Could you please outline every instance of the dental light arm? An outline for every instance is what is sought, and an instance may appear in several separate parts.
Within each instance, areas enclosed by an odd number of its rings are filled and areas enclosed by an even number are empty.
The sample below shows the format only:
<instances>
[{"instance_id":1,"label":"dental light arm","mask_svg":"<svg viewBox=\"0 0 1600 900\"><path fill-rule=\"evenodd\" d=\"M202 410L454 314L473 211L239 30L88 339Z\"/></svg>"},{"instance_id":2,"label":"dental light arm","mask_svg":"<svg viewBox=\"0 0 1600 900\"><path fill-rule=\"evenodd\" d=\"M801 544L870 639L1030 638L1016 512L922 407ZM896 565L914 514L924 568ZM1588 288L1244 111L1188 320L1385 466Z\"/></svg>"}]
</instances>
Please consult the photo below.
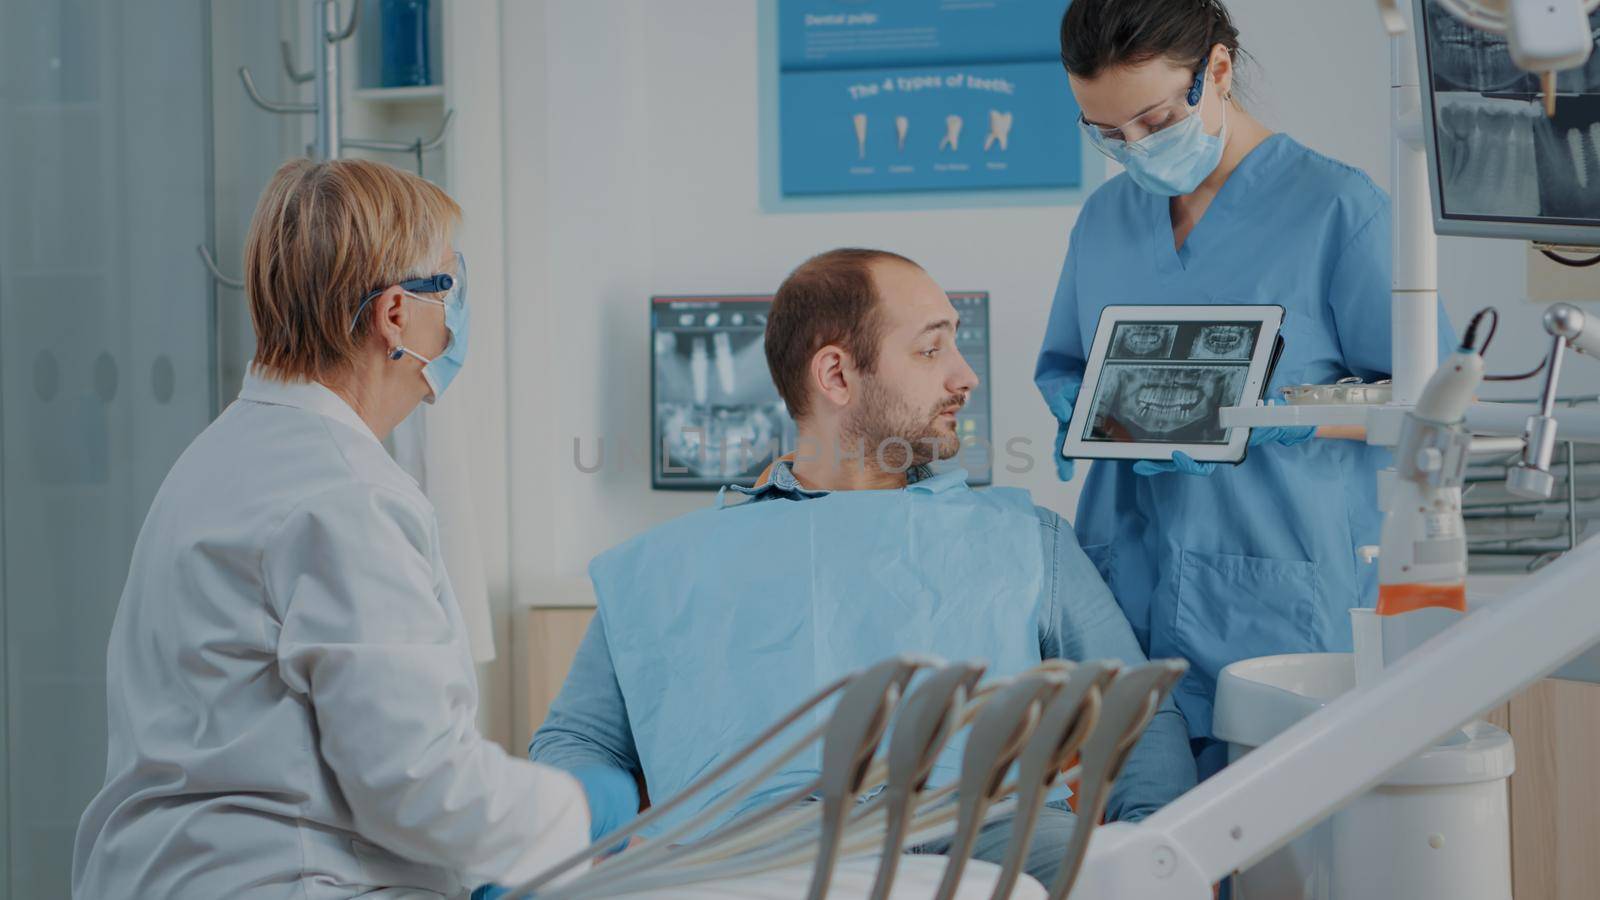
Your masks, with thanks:
<instances>
[{"instance_id":1,"label":"dental light arm","mask_svg":"<svg viewBox=\"0 0 1600 900\"><path fill-rule=\"evenodd\" d=\"M1588 23L1588 14L1600 6L1600 0L1437 0L1440 6L1463 23L1487 32L1505 35L1512 60L1520 69L1542 75L1547 115L1555 115L1555 73L1581 67L1588 61L1594 42ZM1387 5L1380 0L1380 10Z\"/></svg>"}]
</instances>

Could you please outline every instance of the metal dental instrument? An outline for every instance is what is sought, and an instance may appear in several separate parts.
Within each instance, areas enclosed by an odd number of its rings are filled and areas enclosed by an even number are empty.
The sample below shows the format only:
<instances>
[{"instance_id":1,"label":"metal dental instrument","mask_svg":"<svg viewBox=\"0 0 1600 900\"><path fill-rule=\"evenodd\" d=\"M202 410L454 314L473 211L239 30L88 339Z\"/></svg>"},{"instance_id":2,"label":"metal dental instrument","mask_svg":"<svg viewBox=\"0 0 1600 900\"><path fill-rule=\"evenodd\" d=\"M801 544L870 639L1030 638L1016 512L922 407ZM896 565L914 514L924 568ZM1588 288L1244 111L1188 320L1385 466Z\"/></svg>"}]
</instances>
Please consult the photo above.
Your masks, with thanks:
<instances>
[{"instance_id":1,"label":"metal dental instrument","mask_svg":"<svg viewBox=\"0 0 1600 900\"><path fill-rule=\"evenodd\" d=\"M730 866L692 867L667 873L650 871L674 854L674 843L694 832L748 794L822 734L824 738L824 757L834 762L831 768L825 764L822 776L797 795L823 792L825 810L831 796L842 810L845 796L853 797L885 727L889 713L914 671L933 661L894 656L851 678L828 723L801 738L775 761L693 817L643 847L603 863L581 879L550 894L550 899L586 896L604 896L623 892L642 875L655 888L733 874ZM818 884L825 893L838 848L828 848L825 823L823 848L818 854L811 895L819 897ZM673 799L675 803L688 798L714 781L705 777ZM605 838L606 846L614 846L621 832ZM636 832L642 819L623 831ZM767 813L782 809L784 804L774 804ZM748 750L755 750L765 740L757 740ZM776 735L770 730L762 738L769 740Z\"/></svg>"},{"instance_id":2,"label":"metal dental instrument","mask_svg":"<svg viewBox=\"0 0 1600 900\"><path fill-rule=\"evenodd\" d=\"M1104 695L1099 722L1084 744L1076 827L1059 872L1049 891L1050 900L1065 900L1077 878L1092 833L1104 814L1112 785L1140 736L1166 696L1187 670L1187 663L1176 660L1163 660L1124 670L1115 679Z\"/></svg>"},{"instance_id":3,"label":"metal dental instrument","mask_svg":"<svg viewBox=\"0 0 1600 900\"><path fill-rule=\"evenodd\" d=\"M676 797L664 803L656 805L627 825L595 842L532 879L511 889L509 893L514 896L531 893L550 884L564 872L603 855L610 849L684 804L690 798L726 775L776 736L849 684L857 676L853 674L845 676L822 688L806 701L757 737L721 765L692 784ZM812 736L820 735L822 729L812 730Z\"/></svg>"},{"instance_id":4,"label":"metal dental instrument","mask_svg":"<svg viewBox=\"0 0 1600 900\"><path fill-rule=\"evenodd\" d=\"M886 900L904 850L904 840L914 798L924 785L934 765L956 728L960 710L984 671L982 664L954 664L933 674L910 696L904 705L892 736L888 756L889 774L885 789L878 799L886 818L886 835L870 900Z\"/></svg>"},{"instance_id":5,"label":"metal dental instrument","mask_svg":"<svg viewBox=\"0 0 1600 900\"><path fill-rule=\"evenodd\" d=\"M946 855L948 860L935 900L950 900L957 888L989 806L1002 797L1003 779L1037 725L1044 702L1060 688L1066 679L1058 672L1035 670L1018 677L989 701L972 725L964 751L958 796L960 805L959 824Z\"/></svg>"},{"instance_id":6,"label":"metal dental instrument","mask_svg":"<svg viewBox=\"0 0 1600 900\"><path fill-rule=\"evenodd\" d=\"M992 894L992 900L1008 897L1021 874L1045 798L1067 764L1078 751L1099 720L1103 693L1117 673L1115 663L1089 662L1076 666L1069 674L1066 682L1044 708L1031 740L1019 759L1019 794L1009 847L1000 878Z\"/></svg>"}]
</instances>

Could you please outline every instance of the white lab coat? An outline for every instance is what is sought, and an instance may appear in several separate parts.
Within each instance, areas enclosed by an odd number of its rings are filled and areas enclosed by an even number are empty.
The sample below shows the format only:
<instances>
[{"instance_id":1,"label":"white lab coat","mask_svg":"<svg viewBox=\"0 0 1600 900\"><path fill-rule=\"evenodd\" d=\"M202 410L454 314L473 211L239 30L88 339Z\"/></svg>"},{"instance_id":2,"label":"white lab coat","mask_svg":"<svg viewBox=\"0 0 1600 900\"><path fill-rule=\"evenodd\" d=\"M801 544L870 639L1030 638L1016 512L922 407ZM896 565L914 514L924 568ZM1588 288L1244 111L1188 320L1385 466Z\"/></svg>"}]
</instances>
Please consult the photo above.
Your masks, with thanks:
<instances>
[{"instance_id":1,"label":"white lab coat","mask_svg":"<svg viewBox=\"0 0 1600 900\"><path fill-rule=\"evenodd\" d=\"M457 897L483 882L518 883L588 843L588 812L580 786L567 774L512 757L477 733L475 671L461 614L442 563L437 523L427 500L351 408L329 389L313 383L285 384L250 376L237 400L183 454L163 484L140 533L110 639L107 666L109 744L105 785L82 815L75 846L72 889L76 898L214 898Z\"/></svg>"}]
</instances>

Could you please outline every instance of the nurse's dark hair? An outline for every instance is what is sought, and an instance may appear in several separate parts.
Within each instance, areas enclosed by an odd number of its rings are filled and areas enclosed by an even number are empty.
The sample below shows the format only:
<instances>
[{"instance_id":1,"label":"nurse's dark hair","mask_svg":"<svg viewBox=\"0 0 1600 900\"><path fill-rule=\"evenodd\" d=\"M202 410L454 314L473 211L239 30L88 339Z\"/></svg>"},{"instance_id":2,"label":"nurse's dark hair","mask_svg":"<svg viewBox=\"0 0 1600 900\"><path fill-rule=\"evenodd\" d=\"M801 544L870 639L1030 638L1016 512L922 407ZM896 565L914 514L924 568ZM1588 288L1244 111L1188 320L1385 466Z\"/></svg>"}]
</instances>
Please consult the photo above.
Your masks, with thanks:
<instances>
[{"instance_id":1,"label":"nurse's dark hair","mask_svg":"<svg viewBox=\"0 0 1600 900\"><path fill-rule=\"evenodd\" d=\"M888 251L857 248L840 248L816 255L797 267L778 288L769 313L764 346L771 377L792 418L799 420L809 413L808 379L812 358L823 348L834 344L848 353L858 371L874 372L882 333L881 320L877 312L878 294L872 272L875 263L894 262L921 268L908 258Z\"/></svg>"},{"instance_id":2,"label":"nurse's dark hair","mask_svg":"<svg viewBox=\"0 0 1600 900\"><path fill-rule=\"evenodd\" d=\"M1218 43L1228 50L1236 68L1243 52L1239 44L1239 32L1222 0L1071 0L1060 23L1061 60L1070 75L1090 80L1112 67L1141 64L1156 58L1166 58L1178 65L1197 70ZM1238 90L1237 72L1234 90Z\"/></svg>"}]
</instances>

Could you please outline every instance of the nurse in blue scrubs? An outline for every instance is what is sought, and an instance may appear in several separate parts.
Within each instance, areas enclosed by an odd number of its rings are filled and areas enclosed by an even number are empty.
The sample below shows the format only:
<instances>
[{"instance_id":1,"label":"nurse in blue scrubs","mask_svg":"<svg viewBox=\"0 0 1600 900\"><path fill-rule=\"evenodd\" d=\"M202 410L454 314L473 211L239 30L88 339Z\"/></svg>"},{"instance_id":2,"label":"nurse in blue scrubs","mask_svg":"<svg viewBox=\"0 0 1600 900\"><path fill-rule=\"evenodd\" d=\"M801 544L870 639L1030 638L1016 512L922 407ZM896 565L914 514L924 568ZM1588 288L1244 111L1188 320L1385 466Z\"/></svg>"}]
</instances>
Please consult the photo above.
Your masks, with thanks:
<instances>
[{"instance_id":1,"label":"nurse in blue scrubs","mask_svg":"<svg viewBox=\"0 0 1600 900\"><path fill-rule=\"evenodd\" d=\"M1276 304L1284 307L1285 352L1270 386L1388 377L1391 370L1391 223L1388 197L1363 173L1264 127L1235 99L1238 31L1218 0L1072 0L1061 25L1062 54L1088 141L1126 169L1089 196L1073 229L1035 380L1061 427L1056 446L1059 475L1070 479L1074 466L1058 454L1082 382L1087 354L1102 308L1117 304ZM1204 778L1224 765L1224 750L1212 737L1212 706L1218 674L1231 661L1271 654L1350 650L1349 608L1375 603L1377 568L1358 559L1357 547L1380 540L1374 474L1388 463L1388 455L1357 440L1312 438L1310 429L1257 429L1245 463L1236 467L1199 464L1178 453L1172 462L1096 462L1088 476L1074 525L1085 551L1102 571L1149 656L1188 658L1192 669L1177 694ZM1454 345L1447 322L1440 321L1441 351Z\"/></svg>"}]
</instances>

